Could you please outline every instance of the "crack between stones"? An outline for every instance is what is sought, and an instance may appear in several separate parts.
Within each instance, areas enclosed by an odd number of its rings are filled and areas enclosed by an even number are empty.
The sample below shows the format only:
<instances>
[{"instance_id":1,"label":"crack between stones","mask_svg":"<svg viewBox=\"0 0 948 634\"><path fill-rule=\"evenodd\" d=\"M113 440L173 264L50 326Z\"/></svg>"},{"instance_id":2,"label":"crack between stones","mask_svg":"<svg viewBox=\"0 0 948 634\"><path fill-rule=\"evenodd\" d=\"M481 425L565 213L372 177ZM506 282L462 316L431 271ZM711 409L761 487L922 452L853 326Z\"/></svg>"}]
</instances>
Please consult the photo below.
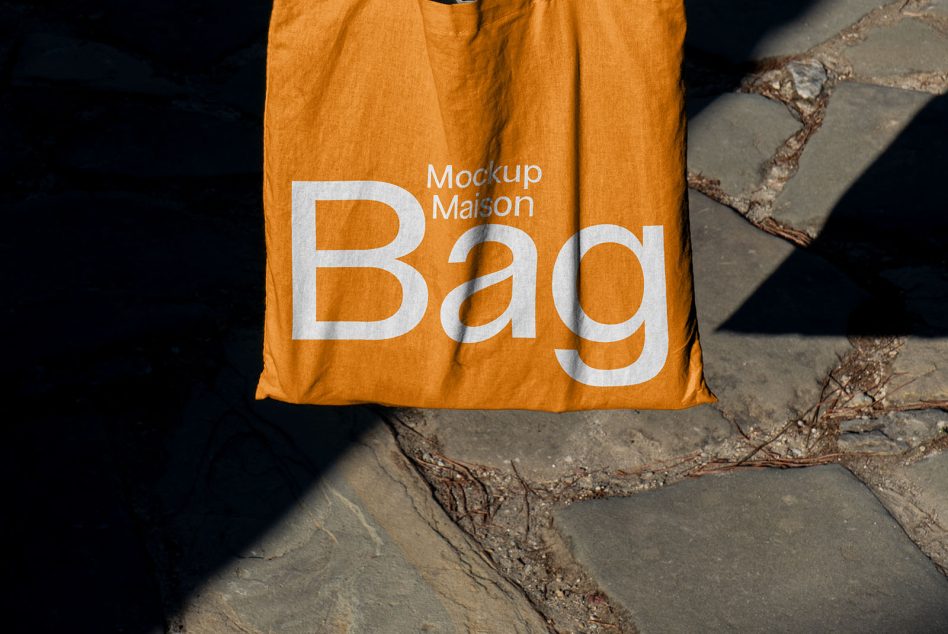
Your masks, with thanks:
<instances>
[{"instance_id":1,"label":"crack between stones","mask_svg":"<svg viewBox=\"0 0 948 634\"><path fill-rule=\"evenodd\" d=\"M494 580L477 572L473 563L468 560L468 554L457 545L454 540L444 533L436 519L418 506L418 500L406 483L391 473L382 460L376 460L389 479L402 488L416 515L441 539L464 566L464 574L486 592L490 593L492 588L506 597L511 597L510 589L520 590L520 595L533 610L549 625L543 613L513 579L503 573L480 543L455 522L451 522L468 536L469 544L473 553L480 558L481 563L511 584L510 588L505 587ZM425 473L416 466L414 460L401 445L398 432L387 414L375 410L376 414L380 415L393 437L400 456L406 461L405 468L410 469L412 474L418 476L428 489L433 503L443 510L443 505L439 502ZM440 595L463 607L469 607L449 595ZM377 455L377 449L362 441L357 442ZM417 430L412 429L414 433L421 435ZM550 633L556 631L549 628Z\"/></svg>"},{"instance_id":2,"label":"crack between stones","mask_svg":"<svg viewBox=\"0 0 948 634\"><path fill-rule=\"evenodd\" d=\"M537 533L539 521L535 514L531 516L532 530L524 530L523 496L535 496L540 501L542 485L522 480L519 493L506 495L493 512L469 513L470 509L456 506L447 488L465 485L485 491L493 488L498 497L512 488L515 478L506 473L506 481L474 484L470 481L495 475L489 467L451 461L469 468L464 484L445 485L445 481L453 482L437 472L450 469L446 461L443 467L426 459L424 454L432 455L434 443L395 414L379 411L395 438L400 452L427 484L434 500L463 532L478 545L478 552L495 572L519 590L530 605L545 621L550 632L609 631L637 634L637 630L622 607L610 605L603 591L587 576L578 571L587 596L594 594L599 598L593 609L586 609L585 603L568 600L569 596L575 597L563 575L554 571L569 567L579 570L577 562L551 562L547 569L545 559L553 559L550 546ZM489 524L506 502L508 510L518 503L520 512L513 513L509 521L491 530ZM458 495L457 500L474 504L475 499ZM524 537L513 533L514 524ZM494 497L488 492L482 503Z\"/></svg>"}]
</instances>

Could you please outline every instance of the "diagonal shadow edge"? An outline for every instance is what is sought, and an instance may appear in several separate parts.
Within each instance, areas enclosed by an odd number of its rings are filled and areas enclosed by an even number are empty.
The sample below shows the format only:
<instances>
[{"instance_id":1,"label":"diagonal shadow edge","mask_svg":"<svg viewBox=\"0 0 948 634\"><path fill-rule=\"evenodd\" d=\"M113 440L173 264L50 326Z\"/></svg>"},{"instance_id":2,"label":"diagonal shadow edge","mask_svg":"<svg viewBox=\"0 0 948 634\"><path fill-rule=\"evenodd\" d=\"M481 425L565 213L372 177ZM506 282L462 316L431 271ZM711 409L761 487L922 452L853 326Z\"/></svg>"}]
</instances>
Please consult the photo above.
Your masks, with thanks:
<instances>
[{"instance_id":1,"label":"diagonal shadow edge","mask_svg":"<svg viewBox=\"0 0 948 634\"><path fill-rule=\"evenodd\" d=\"M771 334L942 337L948 335L948 269L945 246L948 242L948 204L942 191L944 167L948 164L948 151L941 139L948 128L948 95L933 97L915 116L891 145L857 178L833 208L815 241L806 249L797 248L745 302L718 327L722 331ZM871 295L868 302L840 292L841 288L820 280L820 267L814 258L825 259L849 275Z\"/></svg>"}]
</instances>

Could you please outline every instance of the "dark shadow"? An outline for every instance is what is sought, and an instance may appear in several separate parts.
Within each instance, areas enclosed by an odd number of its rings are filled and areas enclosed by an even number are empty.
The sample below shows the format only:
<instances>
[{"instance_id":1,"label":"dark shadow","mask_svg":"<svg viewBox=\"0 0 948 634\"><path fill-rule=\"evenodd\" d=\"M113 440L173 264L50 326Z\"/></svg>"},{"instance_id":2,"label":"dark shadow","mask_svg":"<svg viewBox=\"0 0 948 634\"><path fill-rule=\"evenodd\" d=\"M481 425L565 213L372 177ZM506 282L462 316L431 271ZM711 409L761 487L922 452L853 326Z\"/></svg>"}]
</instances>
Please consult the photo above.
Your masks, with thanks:
<instances>
[{"instance_id":1,"label":"dark shadow","mask_svg":"<svg viewBox=\"0 0 948 634\"><path fill-rule=\"evenodd\" d=\"M222 563L241 552L276 522L373 421L361 408L298 407L252 400L258 371L264 300L264 243L260 195L265 46L269 1L173 0L159 3L77 0L73 2L0 2L0 203L8 226L2 237L8 301L0 315L8 360L2 372L8 434L2 466L8 491L3 537L10 550L7 627L16 631L91 632L155 632ZM688 4L714 8L714 21L692 16L690 42L713 36L718 25L740 35L740 48L749 51L760 34L799 13L807 3L730 3Z\"/></svg>"},{"instance_id":2,"label":"dark shadow","mask_svg":"<svg viewBox=\"0 0 948 634\"><path fill-rule=\"evenodd\" d=\"M285 513L376 419L363 408L300 407L253 400L260 359L264 295L264 250L261 183L265 43L269 1L128 3L110 0L104 3L0 3L0 203L7 225L0 242L4 257L6 301L0 316L7 362L1 370L7 432L2 468L7 492L2 535L10 551L6 571L7 630L41 632L163 632L172 614L225 562L241 554Z\"/></svg>"},{"instance_id":3,"label":"dark shadow","mask_svg":"<svg viewBox=\"0 0 948 634\"><path fill-rule=\"evenodd\" d=\"M762 39L775 30L799 18L820 1L818 0L685 0L687 26L683 72L688 97L710 97L737 89L743 76L758 65L760 56L754 53ZM692 103L689 116L696 117L706 103Z\"/></svg>"},{"instance_id":4,"label":"dark shadow","mask_svg":"<svg viewBox=\"0 0 948 634\"><path fill-rule=\"evenodd\" d=\"M860 335L871 336L910 335L939 338L948 334L948 205L943 187L948 156L948 146L943 141L948 125L948 96L933 97L878 159L854 183L832 210L820 233L806 252L800 251L788 258L722 326L722 330L759 333L797 333L809 335ZM858 302L855 296L813 277L812 254L818 254L844 270L873 297L868 303ZM827 315L854 315L848 326L844 320L827 321ZM800 301L799 293L812 295L808 301Z\"/></svg>"},{"instance_id":5,"label":"dark shadow","mask_svg":"<svg viewBox=\"0 0 948 634\"><path fill-rule=\"evenodd\" d=\"M686 45L691 51L701 51L704 56L716 58L720 61L746 67L761 56L757 51L758 45L768 34L802 16L815 5L819 4L819 0L685 0L688 26Z\"/></svg>"}]
</instances>

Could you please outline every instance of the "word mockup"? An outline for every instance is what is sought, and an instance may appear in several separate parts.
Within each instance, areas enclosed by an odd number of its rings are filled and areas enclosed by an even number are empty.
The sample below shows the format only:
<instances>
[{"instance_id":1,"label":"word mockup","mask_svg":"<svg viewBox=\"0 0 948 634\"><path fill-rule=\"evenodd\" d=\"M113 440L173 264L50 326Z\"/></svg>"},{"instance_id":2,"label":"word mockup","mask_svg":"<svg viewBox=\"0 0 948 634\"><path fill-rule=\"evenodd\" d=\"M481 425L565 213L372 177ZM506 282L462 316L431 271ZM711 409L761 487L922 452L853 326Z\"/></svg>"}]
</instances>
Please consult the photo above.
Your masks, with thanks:
<instances>
[{"instance_id":1,"label":"word mockup","mask_svg":"<svg viewBox=\"0 0 948 634\"><path fill-rule=\"evenodd\" d=\"M519 184L525 192L542 178L542 169L537 165L494 165L492 160L487 166L472 171L462 170L455 172L453 165L447 165L439 176L433 165L428 165L427 184L428 189L465 189L473 185L480 187L495 184ZM431 217L447 219L468 219L477 217L484 218L492 216L504 217L510 215L517 217L523 215L534 217L534 199L528 195L502 195L494 197L484 196L477 192L474 198L462 199L459 194L433 194Z\"/></svg>"},{"instance_id":2,"label":"word mockup","mask_svg":"<svg viewBox=\"0 0 948 634\"><path fill-rule=\"evenodd\" d=\"M626 367L603 369L587 366L576 349L554 349L559 366L574 380L589 386L606 387L628 386L643 383L655 377L665 365L669 347L663 225L641 226L642 241L626 227L609 223L584 227L567 239L559 250L549 280L537 280L537 247L530 234L519 228L493 222L476 224L459 236L445 259L446 264L465 262L474 247L485 242L501 243L512 253L512 262L506 268L464 282L446 294L440 305L440 323L445 334L458 343L473 344L493 338L510 325L513 338L535 338L537 284L550 284L556 312L566 327L582 339L594 342L622 342L644 328L644 343L640 356ZM292 338L296 340L386 340L409 333L420 323L429 307L429 287L421 272L401 259L420 246L425 236L427 215L418 199L410 191L389 182L370 180L345 181L292 181ZM433 193L431 219L460 219L534 215L534 200L528 193L543 177L538 165L488 165L475 170L456 170L451 164L440 170L428 165L428 186ZM591 318L580 305L578 288L579 264L588 250L603 244L617 244L629 250L638 260L644 277L642 302L632 316L620 323L601 323ZM387 271L401 287L401 305L386 319L367 321L326 321L316 319L317 270L321 268L369 268ZM375 248L335 250L317 249L314 228L321 201L373 201L389 206L398 218L398 231L390 243ZM503 312L487 324L467 325L460 318L462 304L474 293L511 280L510 300ZM473 186L517 187L523 193L465 198L450 190Z\"/></svg>"}]
</instances>

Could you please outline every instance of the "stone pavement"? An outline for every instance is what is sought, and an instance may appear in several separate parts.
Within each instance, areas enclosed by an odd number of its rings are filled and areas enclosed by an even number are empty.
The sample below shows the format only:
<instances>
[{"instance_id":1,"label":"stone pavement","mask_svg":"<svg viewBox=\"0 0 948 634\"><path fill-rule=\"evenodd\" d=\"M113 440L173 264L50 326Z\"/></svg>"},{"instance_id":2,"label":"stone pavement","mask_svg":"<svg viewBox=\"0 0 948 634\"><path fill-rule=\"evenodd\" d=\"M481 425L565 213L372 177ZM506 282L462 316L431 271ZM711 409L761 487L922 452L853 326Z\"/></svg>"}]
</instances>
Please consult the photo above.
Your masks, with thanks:
<instances>
[{"instance_id":1,"label":"stone pavement","mask_svg":"<svg viewBox=\"0 0 948 634\"><path fill-rule=\"evenodd\" d=\"M158 570L176 585L166 588L167 595L183 597L172 626L182 631L373 632L479 632L546 633L546 624L517 587L496 573L482 550L447 516L396 444L393 436L370 411L359 408L296 408L275 402L258 403L245 398L255 385L255 374L242 375L238 369L253 367L260 348L258 336L242 336L227 345L234 362L206 391L195 395L169 448L173 462L168 471L175 476L159 483L158 508L175 508L175 513L154 526Z\"/></svg>"},{"instance_id":2,"label":"stone pavement","mask_svg":"<svg viewBox=\"0 0 948 634\"><path fill-rule=\"evenodd\" d=\"M607 592L632 610L634 620L642 631L669 632L718 631L810 632L814 631L857 632L894 631L935 632L948 630L948 587L943 576L910 540L872 493L845 468L835 463L799 469L767 469L711 475L627 497L593 500L568 506L555 514L558 525L569 540L578 559L591 570Z\"/></svg>"},{"instance_id":3,"label":"stone pavement","mask_svg":"<svg viewBox=\"0 0 948 634\"><path fill-rule=\"evenodd\" d=\"M948 472L948 373L946 219L941 180L948 156L941 139L948 128L948 25L940 3L827 0L823 2L694 2L689 4L688 109L690 207L698 313L709 383L721 401L682 412L611 411L563 413L426 410L388 412L401 444L450 515L491 553L499 571L522 587L556 632L890 631L939 632L948 630Z\"/></svg>"},{"instance_id":4,"label":"stone pavement","mask_svg":"<svg viewBox=\"0 0 948 634\"><path fill-rule=\"evenodd\" d=\"M252 400L260 342L263 283L259 169L267 2L254 0L237 10L223 0L77 3L0 1L0 149L0 202L12 224L3 248L26 273L8 281L12 306L2 314L12 364L3 381L19 405L4 466L8 482L26 483L12 495L8 542L23 545L12 557L14 628L36 631L229 632L948 632L948 241L943 184L948 124L948 7L943 0L726 0L688 1L689 195L698 314L709 383L720 402L683 411L606 411L563 413L296 407Z\"/></svg>"}]
</instances>

